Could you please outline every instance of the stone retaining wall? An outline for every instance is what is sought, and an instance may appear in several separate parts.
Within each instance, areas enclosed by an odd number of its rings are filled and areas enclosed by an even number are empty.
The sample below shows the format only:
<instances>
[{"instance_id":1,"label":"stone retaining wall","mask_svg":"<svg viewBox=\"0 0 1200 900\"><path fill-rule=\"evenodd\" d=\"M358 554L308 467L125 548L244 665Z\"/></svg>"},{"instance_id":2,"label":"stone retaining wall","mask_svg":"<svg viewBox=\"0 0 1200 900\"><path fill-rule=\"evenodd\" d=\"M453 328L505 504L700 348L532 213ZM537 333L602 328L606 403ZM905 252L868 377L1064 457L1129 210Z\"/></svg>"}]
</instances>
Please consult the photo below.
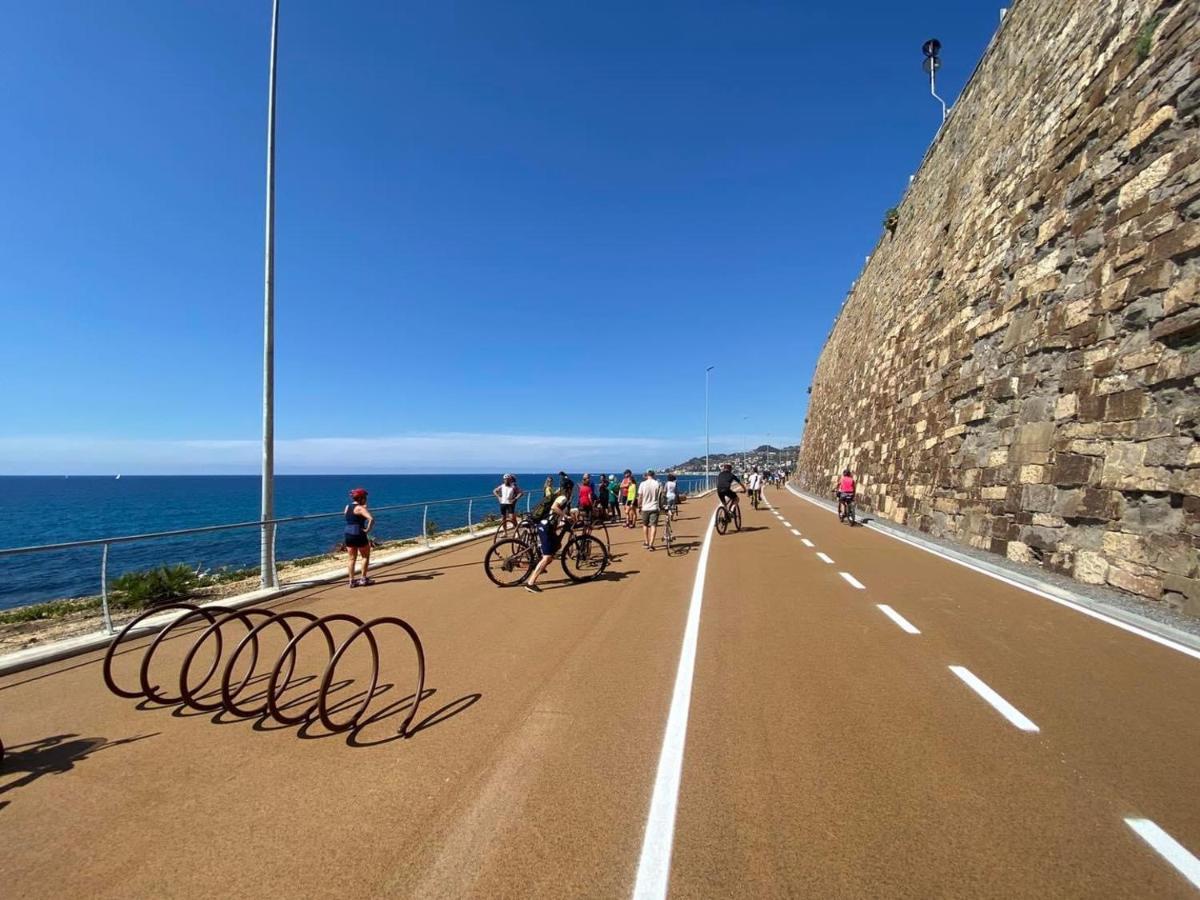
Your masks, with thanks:
<instances>
[{"instance_id":1,"label":"stone retaining wall","mask_svg":"<svg viewBox=\"0 0 1200 900\"><path fill-rule=\"evenodd\" d=\"M1200 303L1200 78L1200 3L1193 0L1021 0L1015 3L903 199L895 232L885 233L847 300L817 364L799 460L799 478L809 490L827 493L844 464L860 475L864 502L889 519L1019 560L1065 572L1084 582L1110 585L1200 615Z\"/></svg>"}]
</instances>

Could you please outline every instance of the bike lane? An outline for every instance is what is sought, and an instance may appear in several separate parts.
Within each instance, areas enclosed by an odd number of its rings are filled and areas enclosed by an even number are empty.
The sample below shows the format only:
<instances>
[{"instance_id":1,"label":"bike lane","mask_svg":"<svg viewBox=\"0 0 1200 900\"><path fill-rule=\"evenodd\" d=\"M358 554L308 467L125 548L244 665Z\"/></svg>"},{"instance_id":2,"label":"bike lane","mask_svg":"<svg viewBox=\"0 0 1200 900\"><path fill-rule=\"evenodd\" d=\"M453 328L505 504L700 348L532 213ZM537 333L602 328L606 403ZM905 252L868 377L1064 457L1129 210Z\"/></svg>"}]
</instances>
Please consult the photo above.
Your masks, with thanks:
<instances>
[{"instance_id":1,"label":"bike lane","mask_svg":"<svg viewBox=\"0 0 1200 900\"><path fill-rule=\"evenodd\" d=\"M865 598L878 569L859 575L869 588L861 591L840 574L860 574L837 559L837 545L830 545L831 565L803 542L809 523L796 504L784 502L778 519L773 510L744 510L744 532L715 538L709 563L671 867L670 895L689 896L1189 896L1188 887L1122 826L1113 796L1080 783L1078 772L1054 754L1042 734L1020 731L965 687L922 636L906 633ZM780 491L768 491L768 501L778 505Z\"/></svg>"},{"instance_id":2,"label":"bike lane","mask_svg":"<svg viewBox=\"0 0 1200 900\"><path fill-rule=\"evenodd\" d=\"M271 604L273 608L401 616L416 626L426 649L428 695L416 716L423 728L410 739L392 740L398 717L367 727L352 746L347 737L212 714L157 708L108 694L102 683L96 653L0 679L3 735L10 752L0 776L0 826L13 837L4 865L4 891L12 896L262 896L263 891L309 896L620 896L631 890L701 537L712 507L704 501L686 505L677 529L682 554L644 551L639 530L611 529L616 559L606 577L590 584L570 585L555 562L539 595L493 587L481 570L486 541L374 570L375 586L351 591L340 585L315 588ZM374 712L411 692L392 635L383 635L384 682L393 686L375 702ZM155 673L168 674L191 642L172 639L155 658ZM361 646L338 669L338 679L367 677ZM136 654L118 658L118 678L136 678ZM42 752L28 749L54 735L63 739Z\"/></svg>"}]
</instances>

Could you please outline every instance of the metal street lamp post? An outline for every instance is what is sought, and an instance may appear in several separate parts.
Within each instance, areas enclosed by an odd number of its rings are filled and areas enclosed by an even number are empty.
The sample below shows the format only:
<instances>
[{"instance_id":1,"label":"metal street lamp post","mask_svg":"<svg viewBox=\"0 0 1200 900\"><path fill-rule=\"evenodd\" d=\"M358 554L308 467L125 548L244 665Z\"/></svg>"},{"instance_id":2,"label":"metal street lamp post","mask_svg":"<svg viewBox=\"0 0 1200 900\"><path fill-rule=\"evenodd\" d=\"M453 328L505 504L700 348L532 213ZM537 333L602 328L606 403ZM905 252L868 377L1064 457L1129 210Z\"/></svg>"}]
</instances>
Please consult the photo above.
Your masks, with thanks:
<instances>
[{"instance_id":1,"label":"metal street lamp post","mask_svg":"<svg viewBox=\"0 0 1200 900\"><path fill-rule=\"evenodd\" d=\"M276 583L275 556L275 525L267 520L274 519L274 445L274 290L273 286L274 256L275 179L275 117L277 50L279 0L273 0L269 77L266 198L264 315L262 476L261 481L261 528L260 579L262 588L274 587Z\"/></svg>"},{"instance_id":2,"label":"metal street lamp post","mask_svg":"<svg viewBox=\"0 0 1200 900\"><path fill-rule=\"evenodd\" d=\"M710 454L709 431L709 374L715 366L709 365L705 371L705 418L706 440L705 479L705 489L708 490L710 486L709 474L710 468L709 458Z\"/></svg>"}]
</instances>

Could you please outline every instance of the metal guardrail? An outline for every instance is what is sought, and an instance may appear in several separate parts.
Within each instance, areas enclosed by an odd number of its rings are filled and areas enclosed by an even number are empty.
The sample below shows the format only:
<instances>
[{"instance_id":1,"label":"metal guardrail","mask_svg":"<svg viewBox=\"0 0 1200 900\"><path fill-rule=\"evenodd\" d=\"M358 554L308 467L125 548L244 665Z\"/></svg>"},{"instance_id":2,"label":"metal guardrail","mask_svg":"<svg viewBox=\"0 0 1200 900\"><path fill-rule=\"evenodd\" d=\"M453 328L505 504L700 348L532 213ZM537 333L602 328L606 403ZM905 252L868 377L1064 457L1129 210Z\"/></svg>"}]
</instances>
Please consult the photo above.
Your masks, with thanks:
<instances>
[{"instance_id":1,"label":"metal guardrail","mask_svg":"<svg viewBox=\"0 0 1200 900\"><path fill-rule=\"evenodd\" d=\"M0 548L0 558L29 554L51 552L93 547L102 547L100 566L101 610L104 630L110 634L115 634L109 605L108 570L110 547L114 545L174 538L251 528L259 529L265 526L343 517L344 511L301 515L146 533L10 548ZM370 508L373 514L390 511L422 509L421 539L428 545L431 541L428 516L430 507L467 503L466 515L468 532L473 535L477 528L472 516L474 500L497 502L493 494L486 494L466 497L441 499L404 504L396 504ZM704 479L679 479L685 493L703 489ZM544 495L539 487L524 493L526 513L531 511L535 494L539 499ZM272 541L277 531L272 528Z\"/></svg>"}]
</instances>

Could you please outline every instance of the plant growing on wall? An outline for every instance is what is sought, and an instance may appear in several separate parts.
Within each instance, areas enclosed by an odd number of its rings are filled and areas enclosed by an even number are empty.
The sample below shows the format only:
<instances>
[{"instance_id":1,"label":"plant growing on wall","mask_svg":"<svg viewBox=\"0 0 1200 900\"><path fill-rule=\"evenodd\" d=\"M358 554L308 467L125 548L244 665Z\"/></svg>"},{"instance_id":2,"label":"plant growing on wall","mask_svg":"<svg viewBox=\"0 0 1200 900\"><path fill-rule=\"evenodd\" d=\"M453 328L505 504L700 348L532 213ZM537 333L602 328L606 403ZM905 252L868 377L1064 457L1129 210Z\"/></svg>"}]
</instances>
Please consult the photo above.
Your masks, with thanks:
<instances>
[{"instance_id":1,"label":"plant growing on wall","mask_svg":"<svg viewBox=\"0 0 1200 900\"><path fill-rule=\"evenodd\" d=\"M1149 57L1152 46L1154 33L1163 20L1164 16L1160 14L1152 17L1143 24L1137 35L1135 46L1139 62L1145 61Z\"/></svg>"},{"instance_id":2,"label":"plant growing on wall","mask_svg":"<svg viewBox=\"0 0 1200 900\"><path fill-rule=\"evenodd\" d=\"M883 224L885 228L890 234L894 234L899 222L899 216L898 209L894 207L887 210L884 217Z\"/></svg>"}]
</instances>

